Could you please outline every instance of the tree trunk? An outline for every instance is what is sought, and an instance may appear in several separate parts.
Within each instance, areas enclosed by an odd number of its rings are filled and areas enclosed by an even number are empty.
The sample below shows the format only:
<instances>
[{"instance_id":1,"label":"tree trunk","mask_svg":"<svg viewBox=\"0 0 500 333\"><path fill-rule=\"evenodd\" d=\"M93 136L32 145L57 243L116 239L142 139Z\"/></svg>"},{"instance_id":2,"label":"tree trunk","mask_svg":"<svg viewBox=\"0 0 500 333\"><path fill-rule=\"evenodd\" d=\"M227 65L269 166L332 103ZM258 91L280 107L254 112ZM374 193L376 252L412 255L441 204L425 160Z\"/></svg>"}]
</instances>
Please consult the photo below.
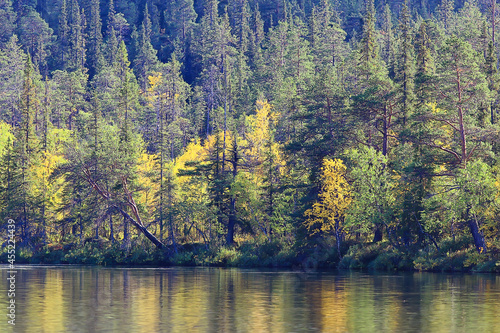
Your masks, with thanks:
<instances>
[{"instance_id":1,"label":"tree trunk","mask_svg":"<svg viewBox=\"0 0 500 333\"><path fill-rule=\"evenodd\" d=\"M335 219L335 234L337 246L338 257L341 258L341 252L340 248L341 242L340 225L340 224L338 220L339 219Z\"/></svg>"},{"instance_id":2,"label":"tree trunk","mask_svg":"<svg viewBox=\"0 0 500 333\"><path fill-rule=\"evenodd\" d=\"M112 242L113 244L115 241L114 234L113 223L112 214L109 215L110 231L110 239Z\"/></svg>"},{"instance_id":3,"label":"tree trunk","mask_svg":"<svg viewBox=\"0 0 500 333\"><path fill-rule=\"evenodd\" d=\"M234 228L236 223L235 208L235 199L231 197L231 205L230 209L231 211L229 217L227 234L226 235L226 244L230 246L234 244Z\"/></svg>"},{"instance_id":4,"label":"tree trunk","mask_svg":"<svg viewBox=\"0 0 500 333\"><path fill-rule=\"evenodd\" d=\"M228 220L228 229L226 237L226 241L227 245L234 245L234 228L236 224L236 198L231 196L230 203L230 210ZM238 170L238 153L237 149L238 149L236 138L234 138L233 151L231 163L233 167L232 176L233 174L233 180L236 178Z\"/></svg>"},{"instance_id":5,"label":"tree trunk","mask_svg":"<svg viewBox=\"0 0 500 333\"><path fill-rule=\"evenodd\" d=\"M124 215L123 222L123 246L126 248L130 247L129 246L129 233L127 217L125 216Z\"/></svg>"},{"instance_id":6,"label":"tree trunk","mask_svg":"<svg viewBox=\"0 0 500 333\"><path fill-rule=\"evenodd\" d=\"M135 203L133 199L132 194L128 191L126 181L127 180L123 179L123 183L125 192L128 198L128 206L132 208L133 212L138 220L133 219L126 211L124 211L121 207L117 205L112 206L120 212L124 218L124 222L129 221L151 241L160 249L163 248L162 242L158 240L155 236L148 231L142 222ZM109 202L110 198L110 194L107 192L102 190L96 182L92 178L88 169L84 169L83 172L85 176L86 181L98 192L98 194Z\"/></svg>"},{"instance_id":7,"label":"tree trunk","mask_svg":"<svg viewBox=\"0 0 500 333\"><path fill-rule=\"evenodd\" d=\"M486 243L484 237L484 236L480 230L479 227L478 223L474 215L469 215L470 208L467 208L467 223L469 227L471 234L473 237L476 248L479 253L483 253L486 249Z\"/></svg>"},{"instance_id":8,"label":"tree trunk","mask_svg":"<svg viewBox=\"0 0 500 333\"><path fill-rule=\"evenodd\" d=\"M148 231L146 227L141 225L135 220L126 212L122 209L118 207L116 207L120 213L121 213L124 218L124 221L131 222L132 226L133 225L151 241L157 248L162 249L163 247L163 243L159 240L152 234Z\"/></svg>"},{"instance_id":9,"label":"tree trunk","mask_svg":"<svg viewBox=\"0 0 500 333\"><path fill-rule=\"evenodd\" d=\"M376 225L374 233L373 243L377 243L381 241L382 241L382 232L380 227Z\"/></svg>"}]
</instances>

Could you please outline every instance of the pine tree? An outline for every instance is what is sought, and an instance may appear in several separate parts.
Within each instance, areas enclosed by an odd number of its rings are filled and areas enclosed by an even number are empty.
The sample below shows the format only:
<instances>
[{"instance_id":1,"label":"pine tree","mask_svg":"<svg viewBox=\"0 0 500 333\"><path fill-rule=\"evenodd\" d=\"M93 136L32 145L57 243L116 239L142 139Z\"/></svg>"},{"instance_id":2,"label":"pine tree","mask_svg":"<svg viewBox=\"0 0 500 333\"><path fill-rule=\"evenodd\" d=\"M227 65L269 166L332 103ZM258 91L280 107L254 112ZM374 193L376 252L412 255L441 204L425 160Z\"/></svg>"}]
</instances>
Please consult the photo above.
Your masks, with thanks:
<instances>
[{"instance_id":1,"label":"pine tree","mask_svg":"<svg viewBox=\"0 0 500 333\"><path fill-rule=\"evenodd\" d=\"M344 60L346 49L344 41L345 33L335 21L335 14L328 1L322 1L321 6L313 8L311 26L312 54L314 58L314 77L307 85L300 102L300 108L291 116L295 129L288 146L288 150L293 153L296 158L302 160L309 166L306 171L314 181L307 186L311 197L315 197L319 191L317 181L324 158L328 156L334 156L337 147L341 145L344 139L346 127L342 120L346 93L343 88L342 80L340 75Z\"/></svg>"},{"instance_id":2,"label":"pine tree","mask_svg":"<svg viewBox=\"0 0 500 333\"><path fill-rule=\"evenodd\" d=\"M188 52L196 23L197 14L194 8L194 4L193 0L180 0L178 1L171 2L169 7L165 13L165 21L169 28L167 31L168 37L172 42L168 49L166 51L166 55L175 52L178 60L185 63L189 58L190 54Z\"/></svg>"},{"instance_id":3,"label":"pine tree","mask_svg":"<svg viewBox=\"0 0 500 333\"><path fill-rule=\"evenodd\" d=\"M150 76L150 80L151 86L149 90L152 94L150 97L155 107L158 118L158 126L155 145L159 161L159 180L160 186L159 191L156 195L159 201L157 205L158 209L156 213L160 229L160 238L163 238L165 219L168 223L169 239L176 252L177 252L174 222L175 209L174 200L174 192L176 186L173 179L174 176L172 168L167 166L172 164L177 155L181 150L183 144L181 127L183 114L186 108L186 102L189 90L187 84L182 80L180 72L180 63L174 58L171 62L160 67L162 71L156 76Z\"/></svg>"},{"instance_id":4,"label":"pine tree","mask_svg":"<svg viewBox=\"0 0 500 333\"><path fill-rule=\"evenodd\" d=\"M19 171L14 152L14 143L15 137L11 126L2 121L0 124L0 218L4 221L10 218L14 219L18 218L19 207L23 206L15 199L21 198L19 191L21 187L18 181L20 177L16 177Z\"/></svg>"},{"instance_id":5,"label":"pine tree","mask_svg":"<svg viewBox=\"0 0 500 333\"><path fill-rule=\"evenodd\" d=\"M81 69L69 72L67 71L54 71L52 80L53 86L52 99L54 111L53 112L53 122L56 127L60 128L66 125L67 129L71 130L75 129L74 125L77 121L81 111L85 109L86 104L85 100L88 75Z\"/></svg>"},{"instance_id":6,"label":"pine tree","mask_svg":"<svg viewBox=\"0 0 500 333\"><path fill-rule=\"evenodd\" d=\"M250 88L248 82L250 75L248 61L249 63L249 38L251 31L249 23L250 13L248 2L247 0L240 0L233 3L230 14L233 18L234 24L233 22L234 28L232 30L236 32L235 35L237 53L236 57L234 74L236 79L234 85L234 109L245 113L250 111L252 102L248 97L250 93Z\"/></svg>"},{"instance_id":7,"label":"pine tree","mask_svg":"<svg viewBox=\"0 0 500 333\"><path fill-rule=\"evenodd\" d=\"M47 58L50 54L49 45L53 38L52 37L53 30L49 26L40 16L36 11L30 10L25 16L20 17L18 25L19 33L19 38L21 42L31 56L35 67L39 69L41 73L46 73Z\"/></svg>"},{"instance_id":8,"label":"pine tree","mask_svg":"<svg viewBox=\"0 0 500 333\"><path fill-rule=\"evenodd\" d=\"M119 46L114 64L114 70L119 81L118 89L116 92L116 96L118 100L119 118L120 127L124 130L128 130L131 120L134 115L134 112L138 102L137 98L138 90L137 84L135 80L135 76L130 68L130 62L128 59L128 53L124 42L122 41Z\"/></svg>"},{"instance_id":9,"label":"pine tree","mask_svg":"<svg viewBox=\"0 0 500 333\"><path fill-rule=\"evenodd\" d=\"M12 134L2 133L2 137L5 138L5 144L3 153L0 157L0 218L4 221L10 218L18 221L22 221L22 207L24 207L23 196L23 188L20 175L21 168L19 166L14 149L14 141L15 139Z\"/></svg>"}]
</instances>

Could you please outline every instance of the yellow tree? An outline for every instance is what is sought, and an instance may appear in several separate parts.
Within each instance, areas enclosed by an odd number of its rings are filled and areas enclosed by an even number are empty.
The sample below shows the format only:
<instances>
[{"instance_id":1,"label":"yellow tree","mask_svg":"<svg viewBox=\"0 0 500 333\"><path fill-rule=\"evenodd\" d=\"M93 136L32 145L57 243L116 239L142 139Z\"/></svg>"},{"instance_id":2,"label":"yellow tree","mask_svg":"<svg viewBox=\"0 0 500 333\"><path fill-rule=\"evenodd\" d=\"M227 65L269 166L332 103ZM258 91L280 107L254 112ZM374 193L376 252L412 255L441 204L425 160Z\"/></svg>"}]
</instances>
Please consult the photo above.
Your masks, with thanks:
<instances>
[{"instance_id":1,"label":"yellow tree","mask_svg":"<svg viewBox=\"0 0 500 333\"><path fill-rule=\"evenodd\" d=\"M154 214L155 206L156 206L155 195L159 190L159 185L156 181L157 159L157 154L149 154L143 151L139 157L137 164L137 185L140 190L138 192L137 203L141 208L142 211L145 215L146 220L151 220Z\"/></svg>"},{"instance_id":2,"label":"yellow tree","mask_svg":"<svg viewBox=\"0 0 500 333\"><path fill-rule=\"evenodd\" d=\"M312 208L305 212L307 219L305 223L309 231L313 234L320 232L328 232L333 230L335 234L337 246L340 256L340 243L343 237L343 222L346 211L352 200L350 186L345 177L347 169L342 160L338 159L330 159L326 158L323 163L321 179L322 184L318 202L314 203Z\"/></svg>"},{"instance_id":3,"label":"yellow tree","mask_svg":"<svg viewBox=\"0 0 500 333\"><path fill-rule=\"evenodd\" d=\"M256 104L256 113L247 117L246 122L247 131L245 136L246 140L243 140L240 145L245 147L243 153L246 165L250 167L247 184L254 187L254 192L258 193L256 200L249 200L250 214L257 223L259 227L270 240L273 232L283 233L287 230L286 215L281 213L284 211L290 212L287 205L288 197L279 189L286 176L286 165L282 150L281 144L275 140L275 129L279 114L273 111L271 105L266 101L258 101ZM251 191L247 191L249 198L253 197ZM254 208L250 203L255 202Z\"/></svg>"},{"instance_id":4,"label":"yellow tree","mask_svg":"<svg viewBox=\"0 0 500 333\"><path fill-rule=\"evenodd\" d=\"M208 246L212 233L212 222L213 218L209 204L209 196L207 179L202 176L196 175L196 170L195 163L207 164L209 144L213 144L211 135L203 146L199 141L193 141L187 145L182 155L177 158L169 171L172 175L174 183L177 189L175 192L175 198L178 209L178 215L182 220L184 228L183 236L185 241L189 238L196 241L202 239L206 246ZM176 176L180 173L181 177Z\"/></svg>"},{"instance_id":5,"label":"yellow tree","mask_svg":"<svg viewBox=\"0 0 500 333\"><path fill-rule=\"evenodd\" d=\"M64 145L70 141L72 131L65 129L50 129L47 133L46 147L34 164L30 168L29 172L30 186L29 193L33 198L37 198L36 202L39 207L39 219L42 222L38 226L43 236L43 241L52 241L49 236L56 234L56 224L46 225L46 221L54 221L61 220L63 217L61 210L63 206L64 177L59 177L51 180L51 176L58 167L66 162L64 155Z\"/></svg>"}]
</instances>

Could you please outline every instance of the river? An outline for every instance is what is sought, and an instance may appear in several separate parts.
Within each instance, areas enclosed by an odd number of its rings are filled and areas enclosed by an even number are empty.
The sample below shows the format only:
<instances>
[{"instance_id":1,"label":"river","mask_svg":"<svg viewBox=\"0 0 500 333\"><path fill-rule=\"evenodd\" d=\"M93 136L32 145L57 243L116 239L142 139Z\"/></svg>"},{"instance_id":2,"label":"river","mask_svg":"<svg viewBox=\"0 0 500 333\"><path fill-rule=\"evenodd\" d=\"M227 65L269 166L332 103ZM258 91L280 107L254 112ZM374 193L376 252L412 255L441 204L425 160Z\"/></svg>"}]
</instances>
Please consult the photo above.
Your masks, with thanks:
<instances>
[{"instance_id":1,"label":"river","mask_svg":"<svg viewBox=\"0 0 500 333\"><path fill-rule=\"evenodd\" d=\"M8 298L10 285L8 267L0 266L1 275L0 292L0 306L4 314L0 322L0 332L180 332L475 332L500 332L500 275L486 275L421 273L406 273L314 272L310 273L286 271L208 268L117 268L70 266L18 266L15 276L15 297ZM10 299L15 299L15 327L8 323L8 308Z\"/></svg>"}]
</instances>

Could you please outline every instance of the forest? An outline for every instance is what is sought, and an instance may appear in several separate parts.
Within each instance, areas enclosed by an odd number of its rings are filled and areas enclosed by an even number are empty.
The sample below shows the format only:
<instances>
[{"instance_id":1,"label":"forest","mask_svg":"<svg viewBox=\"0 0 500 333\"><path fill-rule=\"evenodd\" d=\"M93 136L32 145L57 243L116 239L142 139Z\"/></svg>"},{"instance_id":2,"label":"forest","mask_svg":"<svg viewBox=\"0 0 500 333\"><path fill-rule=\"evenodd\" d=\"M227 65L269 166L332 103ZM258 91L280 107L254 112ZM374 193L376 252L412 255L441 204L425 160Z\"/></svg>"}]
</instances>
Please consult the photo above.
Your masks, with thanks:
<instances>
[{"instance_id":1,"label":"forest","mask_svg":"<svg viewBox=\"0 0 500 333\"><path fill-rule=\"evenodd\" d=\"M500 83L497 26L500 21L496 0L387 1L383 0L113 0L0 0L0 228L6 236L10 219L15 221L17 260L34 263L161 264L321 268L326 267L390 269L500 271L500 97ZM0 259L8 262L5 241Z\"/></svg>"}]
</instances>

